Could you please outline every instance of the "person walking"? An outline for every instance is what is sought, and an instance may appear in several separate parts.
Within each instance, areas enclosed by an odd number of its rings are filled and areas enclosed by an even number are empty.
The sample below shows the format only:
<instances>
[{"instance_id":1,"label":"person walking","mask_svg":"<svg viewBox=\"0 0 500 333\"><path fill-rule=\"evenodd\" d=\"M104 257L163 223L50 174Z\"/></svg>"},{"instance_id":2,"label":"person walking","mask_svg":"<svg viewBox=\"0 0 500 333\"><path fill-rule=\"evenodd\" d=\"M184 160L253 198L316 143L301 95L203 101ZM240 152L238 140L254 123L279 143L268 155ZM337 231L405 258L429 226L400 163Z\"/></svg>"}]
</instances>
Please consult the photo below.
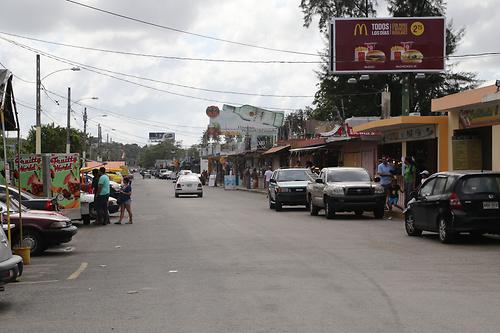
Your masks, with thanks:
<instances>
[{"instance_id":1,"label":"person walking","mask_svg":"<svg viewBox=\"0 0 500 333\"><path fill-rule=\"evenodd\" d=\"M254 189L258 189L259 179L258 173L256 168L254 168L251 175L253 184L252 183Z\"/></svg>"},{"instance_id":2,"label":"person walking","mask_svg":"<svg viewBox=\"0 0 500 333\"><path fill-rule=\"evenodd\" d=\"M391 184L389 188L389 192L388 201L389 211L392 211L393 205L402 211L405 210L400 206L398 205L399 197L399 193L403 193L395 178L393 178Z\"/></svg>"},{"instance_id":3,"label":"person walking","mask_svg":"<svg viewBox=\"0 0 500 333\"><path fill-rule=\"evenodd\" d=\"M115 222L115 224L121 224L121 223L123 219L125 210L127 210L129 220L130 221L125 224L132 224L133 222L133 217L131 209L131 199L132 189L130 180L126 177L123 182L124 182L123 188L121 189L119 193L120 213L119 221Z\"/></svg>"},{"instance_id":4,"label":"person walking","mask_svg":"<svg viewBox=\"0 0 500 333\"><path fill-rule=\"evenodd\" d=\"M109 178L106 174L106 170L103 166L99 170L100 177L98 183L98 188L96 193L98 206L96 206L97 212L97 219L96 224L103 224L101 225L109 224L108 202L110 193L110 183Z\"/></svg>"},{"instance_id":5,"label":"person walking","mask_svg":"<svg viewBox=\"0 0 500 333\"><path fill-rule=\"evenodd\" d=\"M266 191L269 186L270 181L273 174L272 167L270 166L268 166L268 168L265 172L264 174L265 184L264 183Z\"/></svg>"},{"instance_id":6,"label":"person walking","mask_svg":"<svg viewBox=\"0 0 500 333\"><path fill-rule=\"evenodd\" d=\"M394 169L388 162L388 158L384 157L383 156L382 161L378 166L377 169L377 173L380 178L380 185L385 189L386 197L386 203L388 197L389 191L389 187L391 186L393 173Z\"/></svg>"},{"instance_id":7,"label":"person walking","mask_svg":"<svg viewBox=\"0 0 500 333\"><path fill-rule=\"evenodd\" d=\"M410 200L413 190L414 192L415 187L416 171L416 167L414 162L411 157L406 157L404 161L403 177L404 181L405 201L405 206L407 206L408 202Z\"/></svg>"}]
</instances>

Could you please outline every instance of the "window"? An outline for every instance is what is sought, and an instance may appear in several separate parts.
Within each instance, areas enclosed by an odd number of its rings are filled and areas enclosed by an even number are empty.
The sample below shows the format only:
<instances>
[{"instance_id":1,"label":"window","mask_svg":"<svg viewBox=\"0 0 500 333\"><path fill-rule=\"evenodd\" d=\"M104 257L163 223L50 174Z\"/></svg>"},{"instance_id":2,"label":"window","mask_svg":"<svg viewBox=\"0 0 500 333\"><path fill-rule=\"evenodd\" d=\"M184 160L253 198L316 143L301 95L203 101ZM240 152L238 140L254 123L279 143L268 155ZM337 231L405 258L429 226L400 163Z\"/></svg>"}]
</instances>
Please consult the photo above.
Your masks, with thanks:
<instances>
[{"instance_id":1,"label":"window","mask_svg":"<svg viewBox=\"0 0 500 333\"><path fill-rule=\"evenodd\" d=\"M453 191L453 187L458 177L456 176L449 176L446 184L445 193L451 193Z\"/></svg>"},{"instance_id":2,"label":"window","mask_svg":"<svg viewBox=\"0 0 500 333\"><path fill-rule=\"evenodd\" d=\"M368 173L364 170L360 169L346 169L342 170L329 171L328 175L328 182L370 182L370 177Z\"/></svg>"},{"instance_id":3,"label":"window","mask_svg":"<svg viewBox=\"0 0 500 333\"><path fill-rule=\"evenodd\" d=\"M432 191L437 179L435 178L428 180L423 186L420 191L420 196L425 197L431 195Z\"/></svg>"},{"instance_id":4,"label":"window","mask_svg":"<svg viewBox=\"0 0 500 333\"><path fill-rule=\"evenodd\" d=\"M280 172L278 179L280 182L291 181L308 181L312 180L312 178L309 170L284 170Z\"/></svg>"},{"instance_id":5,"label":"window","mask_svg":"<svg viewBox=\"0 0 500 333\"><path fill-rule=\"evenodd\" d=\"M440 195L445 193L446 184L447 182L447 178L445 177L438 177L436 180L434 188L432 194L435 195Z\"/></svg>"},{"instance_id":6,"label":"window","mask_svg":"<svg viewBox=\"0 0 500 333\"><path fill-rule=\"evenodd\" d=\"M460 186L462 193L466 194L481 193L500 193L500 176L492 175L483 175L479 176L465 177Z\"/></svg>"}]
</instances>

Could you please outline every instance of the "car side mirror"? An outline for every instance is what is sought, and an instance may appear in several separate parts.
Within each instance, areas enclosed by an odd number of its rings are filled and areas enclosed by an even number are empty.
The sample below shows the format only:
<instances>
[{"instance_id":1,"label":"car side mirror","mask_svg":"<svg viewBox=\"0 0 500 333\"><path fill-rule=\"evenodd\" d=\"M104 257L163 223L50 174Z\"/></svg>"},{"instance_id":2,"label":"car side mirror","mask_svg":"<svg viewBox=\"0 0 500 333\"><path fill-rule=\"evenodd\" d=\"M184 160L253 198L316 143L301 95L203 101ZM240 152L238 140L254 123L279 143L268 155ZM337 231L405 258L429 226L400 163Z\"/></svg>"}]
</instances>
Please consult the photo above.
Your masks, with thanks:
<instances>
[{"instance_id":1,"label":"car side mirror","mask_svg":"<svg viewBox=\"0 0 500 333\"><path fill-rule=\"evenodd\" d=\"M277 179L270 179L270 181L269 182L274 184L277 183L276 180Z\"/></svg>"},{"instance_id":2,"label":"car side mirror","mask_svg":"<svg viewBox=\"0 0 500 333\"><path fill-rule=\"evenodd\" d=\"M318 178L314 181L319 184L323 184L324 183L322 178Z\"/></svg>"}]
</instances>

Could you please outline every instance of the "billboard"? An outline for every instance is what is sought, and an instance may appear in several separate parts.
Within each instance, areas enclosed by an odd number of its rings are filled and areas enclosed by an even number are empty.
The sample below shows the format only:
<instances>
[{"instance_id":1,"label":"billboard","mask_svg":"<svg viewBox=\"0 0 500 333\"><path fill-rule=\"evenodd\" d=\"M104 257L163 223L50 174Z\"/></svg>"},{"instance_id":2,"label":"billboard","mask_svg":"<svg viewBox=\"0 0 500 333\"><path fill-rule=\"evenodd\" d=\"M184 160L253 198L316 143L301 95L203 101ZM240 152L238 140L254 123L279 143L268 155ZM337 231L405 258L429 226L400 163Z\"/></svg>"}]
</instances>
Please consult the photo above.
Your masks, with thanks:
<instances>
[{"instance_id":1,"label":"billboard","mask_svg":"<svg viewBox=\"0 0 500 333\"><path fill-rule=\"evenodd\" d=\"M149 141L152 142L162 142L166 140L174 140L175 142L175 133L173 132L150 132L149 135Z\"/></svg>"},{"instance_id":2,"label":"billboard","mask_svg":"<svg viewBox=\"0 0 500 333\"><path fill-rule=\"evenodd\" d=\"M237 107L229 105L223 105L222 111L212 112L206 112L210 119L209 128L210 135L245 135L250 134L273 135L277 133L277 129L284 124L284 112L279 112L271 111L248 105Z\"/></svg>"},{"instance_id":3,"label":"billboard","mask_svg":"<svg viewBox=\"0 0 500 333\"><path fill-rule=\"evenodd\" d=\"M57 196L60 209L80 209L80 164L79 155L75 153L70 154L51 154L50 159L50 173L52 181L52 189L53 196Z\"/></svg>"},{"instance_id":4,"label":"billboard","mask_svg":"<svg viewBox=\"0 0 500 333\"><path fill-rule=\"evenodd\" d=\"M42 156L40 155L32 154L30 155L24 155L15 158L13 176L14 182L13 182L16 187L20 186L22 190L26 191L36 196L43 196L43 175Z\"/></svg>"},{"instance_id":5,"label":"billboard","mask_svg":"<svg viewBox=\"0 0 500 333\"><path fill-rule=\"evenodd\" d=\"M333 19L330 24L329 68L331 72L342 73L411 72L440 72L444 70L445 62L445 38L446 26L444 17L418 17L414 18L361 18Z\"/></svg>"}]
</instances>

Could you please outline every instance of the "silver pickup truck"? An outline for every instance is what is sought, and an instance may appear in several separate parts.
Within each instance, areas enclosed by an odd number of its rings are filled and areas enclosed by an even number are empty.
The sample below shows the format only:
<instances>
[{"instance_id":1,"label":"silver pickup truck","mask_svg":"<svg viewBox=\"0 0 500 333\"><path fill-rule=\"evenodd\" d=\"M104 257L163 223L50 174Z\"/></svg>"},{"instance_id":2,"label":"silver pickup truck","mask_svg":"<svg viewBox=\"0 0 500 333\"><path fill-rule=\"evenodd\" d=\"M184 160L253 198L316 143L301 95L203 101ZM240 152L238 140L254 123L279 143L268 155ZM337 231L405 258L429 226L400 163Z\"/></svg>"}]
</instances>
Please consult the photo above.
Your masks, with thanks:
<instances>
[{"instance_id":1,"label":"silver pickup truck","mask_svg":"<svg viewBox=\"0 0 500 333\"><path fill-rule=\"evenodd\" d=\"M372 180L369 174L365 169L360 168L334 167L332 168L324 168L315 182L307 185L307 197L311 215L317 215L321 209L325 209L325 214L328 219L333 218L337 212L353 211L358 216L362 215L364 211L373 211L375 218L383 218L386 196L384 188Z\"/></svg>"}]
</instances>

